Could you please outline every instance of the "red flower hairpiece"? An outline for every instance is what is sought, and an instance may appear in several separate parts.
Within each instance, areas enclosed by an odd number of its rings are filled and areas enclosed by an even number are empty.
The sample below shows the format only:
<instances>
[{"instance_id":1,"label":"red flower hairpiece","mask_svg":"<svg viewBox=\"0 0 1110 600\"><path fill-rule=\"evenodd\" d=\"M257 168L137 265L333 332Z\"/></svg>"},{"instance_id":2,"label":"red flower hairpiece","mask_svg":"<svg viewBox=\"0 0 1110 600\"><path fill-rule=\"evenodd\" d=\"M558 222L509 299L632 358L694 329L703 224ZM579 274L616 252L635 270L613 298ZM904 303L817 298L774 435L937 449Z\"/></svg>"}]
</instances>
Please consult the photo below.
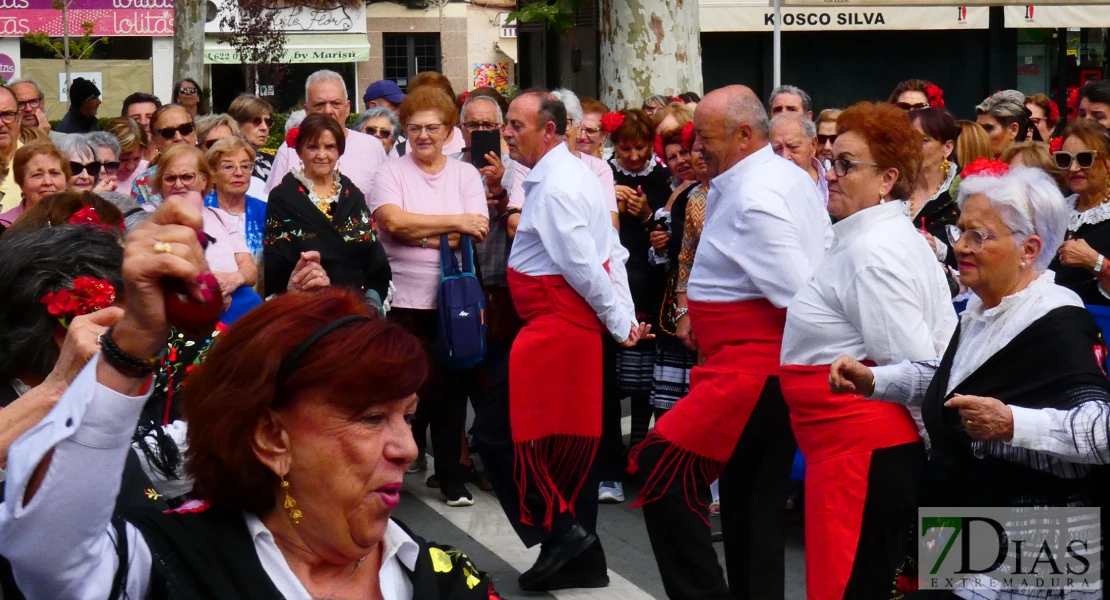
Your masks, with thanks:
<instances>
[{"instance_id":1,"label":"red flower hairpiece","mask_svg":"<svg viewBox=\"0 0 1110 600\"><path fill-rule=\"evenodd\" d=\"M978 158L966 167L962 173L964 179L976 176L988 176L997 178L1006 174L1010 167L1005 163L999 160L991 160L984 158Z\"/></svg>"},{"instance_id":2,"label":"red flower hairpiece","mask_svg":"<svg viewBox=\"0 0 1110 600\"><path fill-rule=\"evenodd\" d=\"M469 91L464 91L461 95L459 99L460 104L464 104L466 101L469 95Z\"/></svg>"},{"instance_id":3,"label":"red flower hairpiece","mask_svg":"<svg viewBox=\"0 0 1110 600\"><path fill-rule=\"evenodd\" d=\"M287 147L291 148L295 148L299 135L300 127L293 127L286 133L285 140Z\"/></svg>"},{"instance_id":4,"label":"red flower hairpiece","mask_svg":"<svg viewBox=\"0 0 1110 600\"><path fill-rule=\"evenodd\" d=\"M657 134L654 139L653 145L653 149L656 157L665 157L663 141L663 137Z\"/></svg>"},{"instance_id":5,"label":"red flower hairpiece","mask_svg":"<svg viewBox=\"0 0 1110 600\"><path fill-rule=\"evenodd\" d=\"M94 207L90 205L84 207L72 215L68 221L69 224L78 225L88 225L107 230L116 229L103 223L100 218ZM122 224L118 229L123 230Z\"/></svg>"},{"instance_id":6,"label":"red flower hairpiece","mask_svg":"<svg viewBox=\"0 0 1110 600\"><path fill-rule=\"evenodd\" d=\"M75 278L71 289L64 289L49 293L40 299L40 303L46 305L49 314L59 319L62 326L68 328L69 321L78 316L86 315L111 306L115 301L116 293L113 285L107 280L84 276Z\"/></svg>"},{"instance_id":7,"label":"red flower hairpiece","mask_svg":"<svg viewBox=\"0 0 1110 600\"><path fill-rule=\"evenodd\" d=\"M625 115L619 112L605 113L601 118L600 121L601 128L608 133L611 134L617 130L625 121Z\"/></svg>"},{"instance_id":8,"label":"red flower hairpiece","mask_svg":"<svg viewBox=\"0 0 1110 600\"><path fill-rule=\"evenodd\" d=\"M1064 141L1062 137L1058 136L1059 137L1052 138L1049 143L1049 149L1051 153L1054 153L1062 150L1062 148Z\"/></svg>"},{"instance_id":9,"label":"red flower hairpiece","mask_svg":"<svg viewBox=\"0 0 1110 600\"><path fill-rule=\"evenodd\" d=\"M684 102L680 97L676 96L671 96L671 98L672 102L677 103L684 104Z\"/></svg>"},{"instance_id":10,"label":"red flower hairpiece","mask_svg":"<svg viewBox=\"0 0 1110 600\"><path fill-rule=\"evenodd\" d=\"M693 122L689 121L683 128L681 134L682 145L687 149L691 149L695 141L696 135Z\"/></svg>"},{"instance_id":11,"label":"red flower hairpiece","mask_svg":"<svg viewBox=\"0 0 1110 600\"><path fill-rule=\"evenodd\" d=\"M928 101L928 105L933 108L945 108L945 102L943 97L944 93L941 87L934 84L930 83L925 86L925 91Z\"/></svg>"},{"instance_id":12,"label":"red flower hairpiece","mask_svg":"<svg viewBox=\"0 0 1110 600\"><path fill-rule=\"evenodd\" d=\"M1049 100L1049 109L1048 120L1052 122L1058 122L1060 118L1060 114L1058 105L1053 101Z\"/></svg>"}]
</instances>

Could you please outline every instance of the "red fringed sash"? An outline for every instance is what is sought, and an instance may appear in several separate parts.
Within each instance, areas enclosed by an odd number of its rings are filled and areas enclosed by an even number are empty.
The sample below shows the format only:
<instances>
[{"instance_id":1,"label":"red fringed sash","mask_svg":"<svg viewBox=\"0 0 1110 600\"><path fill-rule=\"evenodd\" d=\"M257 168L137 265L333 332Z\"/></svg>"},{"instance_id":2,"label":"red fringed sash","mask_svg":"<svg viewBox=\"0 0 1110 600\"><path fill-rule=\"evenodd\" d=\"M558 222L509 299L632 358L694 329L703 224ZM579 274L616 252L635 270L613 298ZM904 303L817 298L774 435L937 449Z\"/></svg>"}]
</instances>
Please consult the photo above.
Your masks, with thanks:
<instances>
[{"instance_id":1,"label":"red fringed sash","mask_svg":"<svg viewBox=\"0 0 1110 600\"><path fill-rule=\"evenodd\" d=\"M782 367L780 382L798 444L806 460L805 496L812 501L805 504L806 567L808 600L832 600L842 598L854 565L867 494L871 456L874 450L920 441L918 430L908 410L903 406L879 400L869 400L854 394L833 394L829 388L829 366L810 366L788 365Z\"/></svg>"},{"instance_id":2,"label":"red fringed sash","mask_svg":"<svg viewBox=\"0 0 1110 600\"><path fill-rule=\"evenodd\" d=\"M688 498L694 498L690 488L699 473L707 481L715 481L732 454L769 377L779 375L780 352L786 311L762 300L726 303L689 301L689 317L701 351L706 357L705 363L691 371L689 393L661 418L643 443L632 451L630 458L634 469L642 447L652 444L668 444L661 460L646 478L641 494L633 506L639 506L658 499L677 478L684 484Z\"/></svg>"},{"instance_id":3,"label":"red fringed sash","mask_svg":"<svg viewBox=\"0 0 1110 600\"><path fill-rule=\"evenodd\" d=\"M533 524L533 516L523 502L524 494L529 483L536 485L547 506L542 524L550 530L555 506L561 512L571 512L594 459L601 437L603 374L601 335L604 328L593 309L560 275L530 276L508 269L507 278L516 310L526 323L514 341L510 354L510 416L515 451L514 476L521 494L521 522Z\"/></svg>"}]
</instances>

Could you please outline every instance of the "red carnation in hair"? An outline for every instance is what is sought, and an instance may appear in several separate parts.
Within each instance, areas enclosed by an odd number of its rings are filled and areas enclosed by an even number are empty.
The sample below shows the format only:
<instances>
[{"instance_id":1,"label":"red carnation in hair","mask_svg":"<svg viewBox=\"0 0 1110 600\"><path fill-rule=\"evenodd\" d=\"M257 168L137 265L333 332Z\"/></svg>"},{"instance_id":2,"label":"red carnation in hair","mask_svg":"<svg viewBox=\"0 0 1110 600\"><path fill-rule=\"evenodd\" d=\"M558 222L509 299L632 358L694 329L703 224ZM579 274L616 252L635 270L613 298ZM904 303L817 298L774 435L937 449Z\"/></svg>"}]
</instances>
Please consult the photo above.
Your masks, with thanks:
<instances>
[{"instance_id":1,"label":"red carnation in hair","mask_svg":"<svg viewBox=\"0 0 1110 600\"><path fill-rule=\"evenodd\" d=\"M687 149L691 149L695 141L696 135L693 122L689 121L683 128L681 134L682 145Z\"/></svg>"},{"instance_id":2,"label":"red carnation in hair","mask_svg":"<svg viewBox=\"0 0 1110 600\"><path fill-rule=\"evenodd\" d=\"M464 91L459 98L459 100L460 104L461 104L465 103L468 97L469 93L469 91Z\"/></svg>"},{"instance_id":3,"label":"red carnation in hair","mask_svg":"<svg viewBox=\"0 0 1110 600\"><path fill-rule=\"evenodd\" d=\"M943 97L944 91L938 86L929 82L925 87L925 91L928 101L929 106L935 108L945 108L945 102Z\"/></svg>"},{"instance_id":4,"label":"red carnation in hair","mask_svg":"<svg viewBox=\"0 0 1110 600\"><path fill-rule=\"evenodd\" d=\"M89 314L110 307L115 301L116 293L113 285L106 280L92 277L82 276L74 279L71 288L48 293L40 299L40 303L47 307L47 312L52 316L59 319L63 327L68 327L68 323L75 317Z\"/></svg>"},{"instance_id":5,"label":"red carnation in hair","mask_svg":"<svg viewBox=\"0 0 1110 600\"><path fill-rule=\"evenodd\" d=\"M657 134L654 139L653 145L653 149L657 157L663 158L665 157L663 141L663 137Z\"/></svg>"},{"instance_id":6,"label":"red carnation in hair","mask_svg":"<svg viewBox=\"0 0 1110 600\"><path fill-rule=\"evenodd\" d=\"M676 96L672 96L671 98L672 102L677 103L683 104L684 103L682 99L680 97Z\"/></svg>"},{"instance_id":7,"label":"red carnation in hair","mask_svg":"<svg viewBox=\"0 0 1110 600\"><path fill-rule=\"evenodd\" d=\"M1053 101L1049 100L1049 112L1048 117L1049 121L1054 122L1058 122L1060 118L1060 114L1058 105Z\"/></svg>"},{"instance_id":8,"label":"red carnation in hair","mask_svg":"<svg viewBox=\"0 0 1110 600\"><path fill-rule=\"evenodd\" d=\"M625 114L618 112L604 114L600 120L601 128L608 133L611 134L617 130L622 125L625 120Z\"/></svg>"},{"instance_id":9,"label":"red carnation in hair","mask_svg":"<svg viewBox=\"0 0 1110 600\"><path fill-rule=\"evenodd\" d=\"M973 176L988 176L997 178L1006 174L1010 167L1005 163L999 160L989 160L985 158L978 158L966 167L962 173L964 180Z\"/></svg>"},{"instance_id":10,"label":"red carnation in hair","mask_svg":"<svg viewBox=\"0 0 1110 600\"><path fill-rule=\"evenodd\" d=\"M71 216L68 222L71 224L84 225L101 225L102 222L93 206L85 206Z\"/></svg>"},{"instance_id":11,"label":"red carnation in hair","mask_svg":"<svg viewBox=\"0 0 1110 600\"><path fill-rule=\"evenodd\" d=\"M1050 140L1049 146L1050 152L1054 153L1062 150L1062 147L1064 142L1063 138L1058 136Z\"/></svg>"},{"instance_id":12,"label":"red carnation in hair","mask_svg":"<svg viewBox=\"0 0 1110 600\"><path fill-rule=\"evenodd\" d=\"M299 135L300 127L291 128L286 134L285 141L287 147L291 148L295 148Z\"/></svg>"}]
</instances>

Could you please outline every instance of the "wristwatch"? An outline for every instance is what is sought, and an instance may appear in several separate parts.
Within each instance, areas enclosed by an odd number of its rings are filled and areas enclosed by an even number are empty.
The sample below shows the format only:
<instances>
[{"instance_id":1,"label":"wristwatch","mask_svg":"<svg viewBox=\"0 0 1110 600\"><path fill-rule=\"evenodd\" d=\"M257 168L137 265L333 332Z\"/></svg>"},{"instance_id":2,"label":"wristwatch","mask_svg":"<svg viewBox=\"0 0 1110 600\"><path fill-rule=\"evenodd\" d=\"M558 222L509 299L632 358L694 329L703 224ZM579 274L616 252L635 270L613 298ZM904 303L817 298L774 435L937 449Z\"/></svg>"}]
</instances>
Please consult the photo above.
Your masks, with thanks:
<instances>
[{"instance_id":1,"label":"wristwatch","mask_svg":"<svg viewBox=\"0 0 1110 600\"><path fill-rule=\"evenodd\" d=\"M688 308L682 307L676 307L674 310L674 318L676 321L680 319L688 314Z\"/></svg>"}]
</instances>

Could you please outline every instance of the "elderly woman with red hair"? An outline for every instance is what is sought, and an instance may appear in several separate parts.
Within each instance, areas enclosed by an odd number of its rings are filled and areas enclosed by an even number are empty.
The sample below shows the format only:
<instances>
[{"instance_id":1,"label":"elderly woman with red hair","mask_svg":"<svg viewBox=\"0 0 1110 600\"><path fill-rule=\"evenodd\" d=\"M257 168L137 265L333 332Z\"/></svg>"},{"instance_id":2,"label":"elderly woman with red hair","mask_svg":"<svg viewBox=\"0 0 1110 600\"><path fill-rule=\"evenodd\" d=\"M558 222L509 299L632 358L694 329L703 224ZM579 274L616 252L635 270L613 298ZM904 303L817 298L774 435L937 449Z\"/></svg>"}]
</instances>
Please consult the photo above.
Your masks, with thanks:
<instances>
[{"instance_id":1,"label":"elderly woman with red hair","mask_svg":"<svg viewBox=\"0 0 1110 600\"><path fill-rule=\"evenodd\" d=\"M908 546L925 462L925 450L914 415L904 406L829 392L829 366L842 355L880 365L929 360L942 355L957 323L946 279L932 249L904 213L922 162L921 138L904 111L887 104L860 103L844 111L838 119L833 165L826 176L829 183L829 213L838 220L833 227L837 241L789 306L783 338L781 384L799 447L807 459L806 497L819 500L806 504L807 577L810 600L885 597Z\"/></svg>"},{"instance_id":2,"label":"elderly woman with red hair","mask_svg":"<svg viewBox=\"0 0 1110 600\"><path fill-rule=\"evenodd\" d=\"M414 597L487 600L493 593L490 579L457 550L426 543L389 517L400 501L403 473L417 454L409 423L417 402L416 392L427 375L426 357L418 339L378 315L358 292L336 289L280 296L235 323L196 370L184 392L183 409L189 424L187 466L197 498L172 511L126 509L113 516L113 506L136 420L151 389L150 374L178 311L167 309L163 278L180 279L193 297L201 295L197 282L207 271L198 237L203 223L198 209L174 196L128 238L124 254L124 315L100 337L101 352L83 369L49 415L11 446L6 501L0 507L0 536L17 582L29 598L220 598L259 597L409 600Z\"/></svg>"}]
</instances>

